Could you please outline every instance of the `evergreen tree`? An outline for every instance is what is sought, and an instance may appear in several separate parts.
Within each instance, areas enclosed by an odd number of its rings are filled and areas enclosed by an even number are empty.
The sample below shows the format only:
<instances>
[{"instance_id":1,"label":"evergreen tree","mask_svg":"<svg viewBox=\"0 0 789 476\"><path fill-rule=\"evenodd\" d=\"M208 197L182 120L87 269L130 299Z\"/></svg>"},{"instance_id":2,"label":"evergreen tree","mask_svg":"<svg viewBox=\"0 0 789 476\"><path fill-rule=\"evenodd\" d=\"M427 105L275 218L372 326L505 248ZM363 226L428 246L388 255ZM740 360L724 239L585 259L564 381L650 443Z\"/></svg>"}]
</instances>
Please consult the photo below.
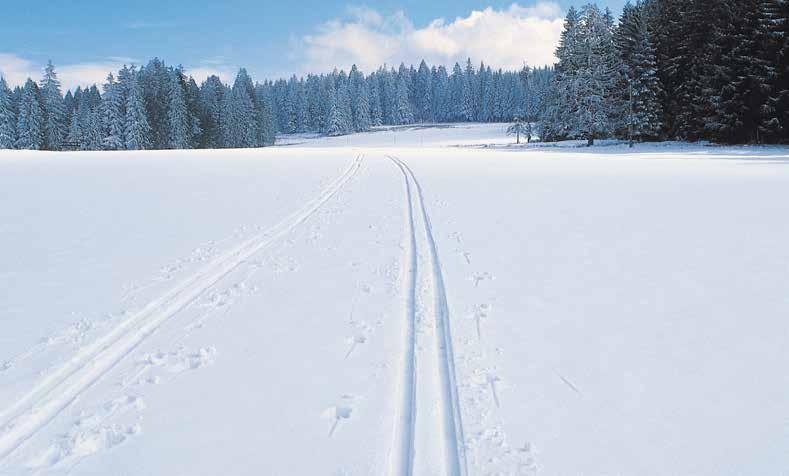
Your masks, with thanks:
<instances>
[{"instance_id":1,"label":"evergreen tree","mask_svg":"<svg viewBox=\"0 0 789 476\"><path fill-rule=\"evenodd\" d=\"M174 70L170 74L170 79L168 93L168 133L169 139L168 144L168 148L173 149L187 149L191 148L192 136L192 121L189 114L184 89L180 78L178 72Z\"/></svg>"},{"instance_id":2,"label":"evergreen tree","mask_svg":"<svg viewBox=\"0 0 789 476\"><path fill-rule=\"evenodd\" d=\"M73 143L80 144L80 148L83 140L83 134L81 122L80 120L79 109L77 109L72 114L66 139L68 142Z\"/></svg>"},{"instance_id":3,"label":"evergreen tree","mask_svg":"<svg viewBox=\"0 0 789 476\"><path fill-rule=\"evenodd\" d=\"M724 54L726 77L732 79L722 85L719 108L715 111L718 128L714 136L718 141L735 143L750 142L760 143L765 136L775 135L776 131L771 109L770 92L771 79L776 73L771 57L773 53L768 6L763 0L740 0L741 12L734 20L736 25L730 33L734 38L734 48Z\"/></svg>"},{"instance_id":4,"label":"evergreen tree","mask_svg":"<svg viewBox=\"0 0 789 476\"><path fill-rule=\"evenodd\" d=\"M38 86L30 79L28 79L23 89L19 104L19 109L17 115L17 135L16 148L21 149L36 150L40 150L44 143L44 114L40 104L40 92Z\"/></svg>"},{"instance_id":5,"label":"evergreen tree","mask_svg":"<svg viewBox=\"0 0 789 476\"><path fill-rule=\"evenodd\" d=\"M338 136L346 133L346 122L342 112L342 106L338 104L337 91L335 87L333 78L329 75L329 80L331 84L327 87L327 96L325 101L327 113L326 114L326 121L324 133L329 136Z\"/></svg>"},{"instance_id":6,"label":"evergreen tree","mask_svg":"<svg viewBox=\"0 0 789 476\"><path fill-rule=\"evenodd\" d=\"M125 148L128 150L142 150L150 148L151 140L150 141L151 130L147 118L142 93L139 85L137 72L132 68L129 73L126 86L125 123L124 135L125 139Z\"/></svg>"},{"instance_id":7,"label":"evergreen tree","mask_svg":"<svg viewBox=\"0 0 789 476\"><path fill-rule=\"evenodd\" d=\"M122 150L124 147L124 140L123 135L125 123L124 104L124 100L121 85L115 81L114 74L110 73L104 86L104 93L101 99L102 126L103 132L102 147L107 150Z\"/></svg>"},{"instance_id":8,"label":"evergreen tree","mask_svg":"<svg viewBox=\"0 0 789 476\"><path fill-rule=\"evenodd\" d=\"M66 114L60 87L60 83L57 77L53 64L50 60L46 67L40 88L42 108L44 114L43 135L44 140L43 147L48 150L58 150L62 142L66 135Z\"/></svg>"},{"instance_id":9,"label":"evergreen tree","mask_svg":"<svg viewBox=\"0 0 789 476\"><path fill-rule=\"evenodd\" d=\"M408 95L408 87L407 78L403 75L401 75L398 80L397 84L394 104L393 119L396 124L410 124L414 122L414 119Z\"/></svg>"},{"instance_id":10,"label":"evergreen tree","mask_svg":"<svg viewBox=\"0 0 789 476\"><path fill-rule=\"evenodd\" d=\"M662 106L661 101L662 91L657 72L657 55L652 33L649 23L649 13L645 4L640 4L635 7L628 3L624 9L622 17L614 35L615 44L619 53L621 79L618 84L619 101L622 107L615 120L621 123L620 135L639 140L659 138L662 130Z\"/></svg>"},{"instance_id":11,"label":"evergreen tree","mask_svg":"<svg viewBox=\"0 0 789 476\"><path fill-rule=\"evenodd\" d=\"M444 122L451 119L450 104L450 85L448 73L444 66L440 66L432 71L432 79L431 83L432 91L432 110L431 115L433 121Z\"/></svg>"},{"instance_id":12,"label":"evergreen tree","mask_svg":"<svg viewBox=\"0 0 789 476\"><path fill-rule=\"evenodd\" d=\"M774 0L766 4L768 13L765 19L768 23L768 28L774 41L772 57L775 73L769 86L770 96L768 115L768 121L766 125L768 137L774 141L780 141L789 142L789 1L783 0Z\"/></svg>"},{"instance_id":13,"label":"evergreen tree","mask_svg":"<svg viewBox=\"0 0 789 476\"><path fill-rule=\"evenodd\" d=\"M370 118L370 122L371 126L379 126L383 125L383 112L381 104L381 99L379 86L379 82L374 73L366 81L368 86L369 96Z\"/></svg>"},{"instance_id":14,"label":"evergreen tree","mask_svg":"<svg viewBox=\"0 0 789 476\"><path fill-rule=\"evenodd\" d=\"M11 93L4 78L0 76L0 149L12 149L16 140L15 135L15 124L16 120L11 103Z\"/></svg>"},{"instance_id":15,"label":"evergreen tree","mask_svg":"<svg viewBox=\"0 0 789 476\"><path fill-rule=\"evenodd\" d=\"M218 76L212 75L202 83L200 90L200 105L199 116L200 126L202 131L201 140L199 147L204 148L216 148L221 146L219 129L223 98L225 93L225 88Z\"/></svg>"},{"instance_id":16,"label":"evergreen tree","mask_svg":"<svg viewBox=\"0 0 789 476\"><path fill-rule=\"evenodd\" d=\"M371 126L369 95L367 84L363 75L354 64L349 75L349 90L352 114L352 129L357 132L361 132L369 130Z\"/></svg>"},{"instance_id":17,"label":"evergreen tree","mask_svg":"<svg viewBox=\"0 0 789 476\"><path fill-rule=\"evenodd\" d=\"M415 84L416 118L419 122L429 122L434 120L432 113L433 109L432 84L431 86L432 78L431 72L424 60L422 60L417 71Z\"/></svg>"}]
</instances>

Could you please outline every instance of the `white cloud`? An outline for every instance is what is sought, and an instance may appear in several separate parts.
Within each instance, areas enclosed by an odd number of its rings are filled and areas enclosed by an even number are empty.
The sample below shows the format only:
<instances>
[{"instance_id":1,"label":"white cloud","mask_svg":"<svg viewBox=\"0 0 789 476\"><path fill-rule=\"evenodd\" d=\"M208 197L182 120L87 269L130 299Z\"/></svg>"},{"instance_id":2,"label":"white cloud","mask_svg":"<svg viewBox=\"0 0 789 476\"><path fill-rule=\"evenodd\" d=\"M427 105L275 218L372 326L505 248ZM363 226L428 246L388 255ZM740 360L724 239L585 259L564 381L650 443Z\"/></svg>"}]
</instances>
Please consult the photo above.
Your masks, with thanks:
<instances>
[{"instance_id":1,"label":"white cloud","mask_svg":"<svg viewBox=\"0 0 789 476\"><path fill-rule=\"evenodd\" d=\"M191 75L199 85L210 76L215 75L219 77L224 83L232 83L239 69L239 67L232 63L224 56L215 56L200 60L198 64L191 67L185 67L186 74Z\"/></svg>"},{"instance_id":2,"label":"white cloud","mask_svg":"<svg viewBox=\"0 0 789 476\"><path fill-rule=\"evenodd\" d=\"M24 84L28 77L37 78L40 74L40 69L32 62L12 54L0 53L0 74L11 87Z\"/></svg>"},{"instance_id":3,"label":"white cloud","mask_svg":"<svg viewBox=\"0 0 789 476\"><path fill-rule=\"evenodd\" d=\"M85 87L95 84L100 86L105 82L110 71L114 74L125 65L142 65L138 59L120 56L109 57L102 61L78 63L61 65L55 64L56 71L64 92L68 90L73 90L80 86ZM4 77L10 86L22 86L29 77L38 82L43 74L44 65L10 53L0 53L0 76ZM225 63L224 58L211 58L200 62L198 66L186 69L187 74L192 75L198 84L211 75L217 75L225 82L232 81L238 69Z\"/></svg>"},{"instance_id":4,"label":"white cloud","mask_svg":"<svg viewBox=\"0 0 789 476\"><path fill-rule=\"evenodd\" d=\"M139 64L135 59L124 57L112 57L101 61L61 65L55 64L55 68L64 91L73 90L78 86L86 87L95 84L99 85L103 83L110 72L115 72L124 65ZM23 85L28 78L38 82L43 74L44 65L10 53L0 53L0 73L6 80L10 86Z\"/></svg>"},{"instance_id":5,"label":"white cloud","mask_svg":"<svg viewBox=\"0 0 789 476\"><path fill-rule=\"evenodd\" d=\"M332 20L320 26L315 33L306 36L292 46L294 56L300 64L300 72L322 72L337 67L347 68L354 63L368 72L385 63L396 66L401 62L414 63L424 59L430 63L452 65L470 58L476 63L482 60L491 66L512 69L520 68L525 63L540 66L555 63L554 51L559 40L563 25L562 11L557 3L543 1L530 6L512 4L509 8L498 10L491 7L473 11L467 17L459 17L449 22L442 18L434 20L426 26L417 29L402 11L386 17L367 7L349 7L349 20Z\"/></svg>"},{"instance_id":6,"label":"white cloud","mask_svg":"<svg viewBox=\"0 0 789 476\"><path fill-rule=\"evenodd\" d=\"M130 61L120 61L109 59L106 62L82 63L59 66L55 63L55 70L62 85L64 91L69 90L73 90L80 86L85 87L95 84L100 86L105 82L107 77L110 72L117 76L117 71L125 65L138 64L138 62Z\"/></svg>"},{"instance_id":7,"label":"white cloud","mask_svg":"<svg viewBox=\"0 0 789 476\"><path fill-rule=\"evenodd\" d=\"M186 74L192 76L197 84L199 85L209 77L213 75L217 76L225 83L231 83L234 79L237 73L237 69L225 66L212 67L207 65L205 66L199 66L191 68L185 68Z\"/></svg>"}]
</instances>

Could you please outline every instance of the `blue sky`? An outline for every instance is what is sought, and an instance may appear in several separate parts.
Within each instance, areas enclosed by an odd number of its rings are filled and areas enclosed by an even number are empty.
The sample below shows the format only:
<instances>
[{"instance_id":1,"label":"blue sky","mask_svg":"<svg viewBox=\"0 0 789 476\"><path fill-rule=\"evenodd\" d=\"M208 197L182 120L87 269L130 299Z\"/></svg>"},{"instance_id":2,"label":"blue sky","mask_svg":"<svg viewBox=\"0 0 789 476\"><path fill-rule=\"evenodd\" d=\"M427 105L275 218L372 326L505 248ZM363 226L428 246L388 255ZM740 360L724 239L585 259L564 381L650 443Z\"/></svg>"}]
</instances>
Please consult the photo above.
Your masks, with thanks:
<instances>
[{"instance_id":1,"label":"blue sky","mask_svg":"<svg viewBox=\"0 0 789 476\"><path fill-rule=\"evenodd\" d=\"M370 68L379 61L416 61L421 55L435 62L450 62L468 54L474 61L487 60L495 66L510 67L523 61L537 63L549 61L538 51L551 49L556 35L556 22L570 5L581 3L565 0L509 2L500 1L478 2L463 0L388 0L371 3L307 0L289 2L242 0L213 1L199 0L186 1L148 0L109 3L90 0L60 0L41 6L42 2L22 2L4 10L3 27L0 31L0 71L13 83L27 71L36 71L50 58L63 70L64 84L92 81L100 72L127 62L141 62L157 55L169 63L182 63L198 77L218 72L224 79L240 66L245 66L257 77L268 77L328 68L330 63L347 68L352 61ZM510 29L523 36L508 45L494 42L497 32ZM601 4L619 13L625 0L611 0ZM481 12L472 18L472 11Z\"/></svg>"}]
</instances>

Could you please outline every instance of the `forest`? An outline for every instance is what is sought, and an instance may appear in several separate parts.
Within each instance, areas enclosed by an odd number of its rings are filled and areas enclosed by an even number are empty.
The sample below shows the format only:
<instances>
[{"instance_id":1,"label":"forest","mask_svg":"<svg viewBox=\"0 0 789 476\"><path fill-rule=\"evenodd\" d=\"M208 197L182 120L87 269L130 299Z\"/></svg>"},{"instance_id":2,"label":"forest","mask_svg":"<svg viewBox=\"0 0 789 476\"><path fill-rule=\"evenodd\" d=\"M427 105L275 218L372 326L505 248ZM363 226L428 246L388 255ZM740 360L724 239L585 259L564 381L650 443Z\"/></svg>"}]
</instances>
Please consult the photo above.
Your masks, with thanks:
<instances>
[{"instance_id":1,"label":"forest","mask_svg":"<svg viewBox=\"0 0 789 476\"><path fill-rule=\"evenodd\" d=\"M468 61L448 68L442 65L383 66L367 75L355 66L326 73L257 82L242 68L230 86L214 75L199 84L179 66L168 65L158 58L141 67L129 66L108 75L106 83L63 93L54 66L50 61L38 83L31 78L12 89L0 77L0 148L43 150L121 150L261 147L274 144L277 133L315 132L332 136L365 131L377 126L423 123L524 121L541 141L580 139L591 145L598 139L710 141L720 143L784 143L789 141L789 3L781 0L643 0L625 6L620 18L594 4L568 10L554 65L524 67L514 72Z\"/></svg>"}]
</instances>

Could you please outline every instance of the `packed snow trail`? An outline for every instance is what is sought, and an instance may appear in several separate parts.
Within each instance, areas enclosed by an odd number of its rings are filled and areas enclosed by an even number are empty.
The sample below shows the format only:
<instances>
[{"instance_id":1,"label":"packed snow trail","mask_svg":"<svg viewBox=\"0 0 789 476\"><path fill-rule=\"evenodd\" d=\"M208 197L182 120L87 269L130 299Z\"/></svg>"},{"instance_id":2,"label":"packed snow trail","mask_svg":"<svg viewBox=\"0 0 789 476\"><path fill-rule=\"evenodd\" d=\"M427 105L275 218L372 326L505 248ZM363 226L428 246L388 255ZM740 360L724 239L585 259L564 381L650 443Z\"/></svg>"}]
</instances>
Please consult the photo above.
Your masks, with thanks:
<instances>
[{"instance_id":1,"label":"packed snow trail","mask_svg":"<svg viewBox=\"0 0 789 476\"><path fill-rule=\"evenodd\" d=\"M467 474L462 423L456 381L448 307L440 260L421 186L410 168L398 158L389 156L390 160L398 167L403 176L407 205L406 232L408 242L404 253L407 267L404 277L406 319L404 337L404 352L399 381L400 405L395 422L394 441L389 470L390 475L439 474L450 476L463 476Z\"/></svg>"},{"instance_id":2,"label":"packed snow trail","mask_svg":"<svg viewBox=\"0 0 789 476\"><path fill-rule=\"evenodd\" d=\"M25 395L0 413L0 462L46 425L117 364L167 320L188 306L203 293L254 254L272 245L310 217L343 188L360 169L363 159L360 154L342 174L325 188L320 195L271 228L257 235L219 256L205 266L125 320L105 335L81 349L57 369L45 377Z\"/></svg>"}]
</instances>

